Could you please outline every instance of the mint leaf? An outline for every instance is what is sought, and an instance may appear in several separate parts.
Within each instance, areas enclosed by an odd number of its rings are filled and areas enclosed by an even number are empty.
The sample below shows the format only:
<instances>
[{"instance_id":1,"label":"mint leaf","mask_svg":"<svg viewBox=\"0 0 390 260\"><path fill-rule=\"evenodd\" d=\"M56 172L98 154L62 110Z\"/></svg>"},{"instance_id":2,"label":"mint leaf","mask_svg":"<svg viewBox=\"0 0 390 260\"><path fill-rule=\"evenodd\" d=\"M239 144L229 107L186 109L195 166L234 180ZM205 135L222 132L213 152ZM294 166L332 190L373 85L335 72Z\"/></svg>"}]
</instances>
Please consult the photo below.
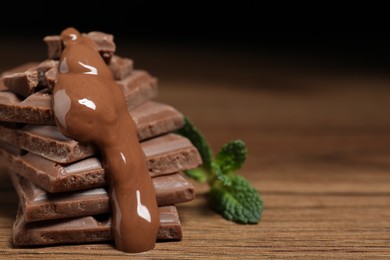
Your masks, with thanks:
<instances>
[{"instance_id":1,"label":"mint leaf","mask_svg":"<svg viewBox=\"0 0 390 260\"><path fill-rule=\"evenodd\" d=\"M244 177L235 175L231 177L231 185L229 186L224 185L220 182L215 182L210 191L210 197L211 207L222 215L225 219L245 224L255 224L259 222L261 218L263 210L263 203L259 194Z\"/></svg>"},{"instance_id":2,"label":"mint leaf","mask_svg":"<svg viewBox=\"0 0 390 260\"><path fill-rule=\"evenodd\" d=\"M226 174L233 171L240 169L245 161L246 160L247 152L246 146L244 142L240 140L234 140L224 145L219 152L217 156L216 161L218 163L223 174Z\"/></svg>"},{"instance_id":3,"label":"mint leaf","mask_svg":"<svg viewBox=\"0 0 390 260\"><path fill-rule=\"evenodd\" d=\"M212 172L214 173L213 178L210 178L209 181L210 185L211 185L216 181L218 180L222 182L222 184L226 186L230 186L231 185L231 181L229 177L223 174L223 173L218 163L214 162L212 162Z\"/></svg>"},{"instance_id":4,"label":"mint leaf","mask_svg":"<svg viewBox=\"0 0 390 260\"><path fill-rule=\"evenodd\" d=\"M240 140L231 141L223 146L219 152L216 159L213 158L212 150L203 136L193 125L188 118L185 118L185 125L176 132L188 138L198 150L204 164L199 168L186 171L187 176L201 182L207 182L210 187L210 206L228 220L246 224L254 224L260 221L263 210L263 203L259 194L244 177L236 175L235 171L241 168L246 159L247 151L245 143Z\"/></svg>"},{"instance_id":5,"label":"mint leaf","mask_svg":"<svg viewBox=\"0 0 390 260\"><path fill-rule=\"evenodd\" d=\"M201 167L198 168L185 171L186 175L199 182L206 182L208 179L208 174L206 170Z\"/></svg>"},{"instance_id":6,"label":"mint leaf","mask_svg":"<svg viewBox=\"0 0 390 260\"><path fill-rule=\"evenodd\" d=\"M196 127L192 124L190 120L186 117L184 126L181 129L177 130L177 133L188 138L192 143L198 150L202 159L203 163L202 167L208 170L211 170L211 165L213 158L212 150L211 150L209 145L204 137Z\"/></svg>"}]
</instances>

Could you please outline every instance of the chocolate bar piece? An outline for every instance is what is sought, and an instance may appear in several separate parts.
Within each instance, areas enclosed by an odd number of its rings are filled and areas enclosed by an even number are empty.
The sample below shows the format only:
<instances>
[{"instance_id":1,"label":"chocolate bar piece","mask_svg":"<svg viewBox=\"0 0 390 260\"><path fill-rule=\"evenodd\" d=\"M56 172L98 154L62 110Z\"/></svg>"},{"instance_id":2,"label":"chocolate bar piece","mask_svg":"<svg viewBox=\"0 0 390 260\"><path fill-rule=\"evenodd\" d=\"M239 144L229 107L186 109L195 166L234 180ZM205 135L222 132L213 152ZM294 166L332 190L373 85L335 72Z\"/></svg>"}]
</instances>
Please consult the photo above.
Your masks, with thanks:
<instances>
[{"instance_id":1,"label":"chocolate bar piece","mask_svg":"<svg viewBox=\"0 0 390 260\"><path fill-rule=\"evenodd\" d=\"M47 79L46 81L45 73L49 70L58 66L58 61L51 60L47 60L35 66L31 67L23 72L9 73L3 76L3 81L6 87L12 92L20 96L25 98L40 89L42 89L48 86Z\"/></svg>"},{"instance_id":2,"label":"chocolate bar piece","mask_svg":"<svg viewBox=\"0 0 390 260\"><path fill-rule=\"evenodd\" d=\"M42 221L43 220L68 218L101 214L110 212L109 198L105 187L86 190L81 191L52 194L45 191L25 178L16 173L11 171L10 174L14 187L18 194L25 217L26 222ZM152 178L156 193L157 202L159 206L166 206L191 201L194 197L194 187L179 173Z\"/></svg>"},{"instance_id":3,"label":"chocolate bar piece","mask_svg":"<svg viewBox=\"0 0 390 260\"><path fill-rule=\"evenodd\" d=\"M55 85L58 71L58 68L56 67L54 67L46 71L44 76L45 78L46 84L51 93Z\"/></svg>"},{"instance_id":4,"label":"chocolate bar piece","mask_svg":"<svg viewBox=\"0 0 390 260\"><path fill-rule=\"evenodd\" d=\"M109 64L109 68L110 68L113 74L115 80L121 80L125 78L130 74L133 69L133 62L131 59L125 58L120 57L116 55L113 55Z\"/></svg>"},{"instance_id":5,"label":"chocolate bar piece","mask_svg":"<svg viewBox=\"0 0 390 260\"><path fill-rule=\"evenodd\" d=\"M57 127L53 126L32 125L28 125L20 129L15 129L0 125L0 140L14 145L23 149L40 155L53 161L60 163L70 163L90 156L96 153L96 149L92 145L77 142L64 136ZM179 128L183 125L183 116L177 110L170 106L152 101L149 101L134 109L130 112L137 126L139 140L143 140L173 131Z\"/></svg>"},{"instance_id":6,"label":"chocolate bar piece","mask_svg":"<svg viewBox=\"0 0 390 260\"><path fill-rule=\"evenodd\" d=\"M3 81L7 88L12 91L12 92L20 95L24 97L26 97L33 93L35 88L38 86L39 80L39 74L37 70L26 70L28 71L16 73L6 76L3 77Z\"/></svg>"},{"instance_id":7,"label":"chocolate bar piece","mask_svg":"<svg viewBox=\"0 0 390 260\"><path fill-rule=\"evenodd\" d=\"M46 245L76 243L89 243L114 240L111 233L111 221L109 215L103 215L91 216L69 219L55 220L38 222L26 223L23 215L23 211L19 208L16 219L13 225L13 245L20 246ZM177 210L175 206L166 206L164 207L159 207L160 219L160 228L157 236L157 240L182 240L182 230L180 221Z\"/></svg>"},{"instance_id":8,"label":"chocolate bar piece","mask_svg":"<svg viewBox=\"0 0 390 260\"><path fill-rule=\"evenodd\" d=\"M2 76L4 84L8 90L24 98L25 98L38 90L48 87L51 91L54 86L58 67L58 61L52 60L47 60L36 65L34 65L22 71L12 72L5 72ZM109 66L113 74L115 80L124 80L132 72L133 64L132 60L120 57L115 55L111 60Z\"/></svg>"},{"instance_id":9,"label":"chocolate bar piece","mask_svg":"<svg viewBox=\"0 0 390 260\"><path fill-rule=\"evenodd\" d=\"M92 31L90 32L82 35L85 35L92 39L97 45L99 50L99 52L104 52L115 53L116 49L116 46L114 40L114 36L111 34L106 33L98 31Z\"/></svg>"},{"instance_id":10,"label":"chocolate bar piece","mask_svg":"<svg viewBox=\"0 0 390 260\"><path fill-rule=\"evenodd\" d=\"M27 70L32 67L36 66L40 63L34 62L29 62L13 68L9 70L2 72L0 76L0 91L3 91L8 90L3 81L3 78L12 74L15 73L23 72Z\"/></svg>"},{"instance_id":11,"label":"chocolate bar piece","mask_svg":"<svg viewBox=\"0 0 390 260\"><path fill-rule=\"evenodd\" d=\"M98 158L92 157L67 165L59 164L32 153L28 153L22 156L16 156L12 157L11 169L49 192L60 192L86 189L106 186L106 181L105 173ZM201 162L200 156L196 148L192 145L188 139L174 134L167 134L167 135L145 141L141 143L142 148L146 156L150 174L153 177L165 175L183 170L195 168L199 166Z\"/></svg>"},{"instance_id":12,"label":"chocolate bar piece","mask_svg":"<svg viewBox=\"0 0 390 260\"><path fill-rule=\"evenodd\" d=\"M1 76L0 77L0 93L7 90L7 87L5 86Z\"/></svg>"},{"instance_id":13,"label":"chocolate bar piece","mask_svg":"<svg viewBox=\"0 0 390 260\"><path fill-rule=\"evenodd\" d=\"M114 38L113 35L96 31L94 31L87 34L86 35L92 39L97 45L99 53L101 54L106 63L109 63L111 57L116 50L116 46L114 42ZM61 55L63 48L63 44L59 35L48 36L44 37L43 41L47 44L48 50L48 59L59 59Z\"/></svg>"},{"instance_id":14,"label":"chocolate bar piece","mask_svg":"<svg viewBox=\"0 0 390 260\"><path fill-rule=\"evenodd\" d=\"M31 95L23 101L18 98L13 92L4 91L0 93L0 121L11 122L29 123L40 124L49 124L54 125L55 123L51 107L51 95L45 92L41 92L35 93Z\"/></svg>"},{"instance_id":15,"label":"chocolate bar piece","mask_svg":"<svg viewBox=\"0 0 390 260\"><path fill-rule=\"evenodd\" d=\"M145 71L139 70L134 70L131 74L122 80L116 81L121 87L127 101L128 105L132 108L134 108L141 104L145 101L154 98L157 94L157 86L158 80Z\"/></svg>"},{"instance_id":16,"label":"chocolate bar piece","mask_svg":"<svg viewBox=\"0 0 390 260\"><path fill-rule=\"evenodd\" d=\"M119 57L121 56L114 55L111 59L110 64L109 62L109 67L111 70L115 80L119 81L125 79L130 75L133 70L133 62L131 59L125 58ZM44 77L44 82L45 84L49 89L51 93L54 87L56 78L57 78L58 68L56 67L52 67L45 72Z\"/></svg>"},{"instance_id":17,"label":"chocolate bar piece","mask_svg":"<svg viewBox=\"0 0 390 260\"><path fill-rule=\"evenodd\" d=\"M17 97L14 93L5 91L0 91L0 121L15 122L36 124L55 125L52 109L52 95L47 92L38 92L33 94L22 100ZM125 95L129 109L135 108L147 100L151 99L157 95L157 79L152 77L146 71L134 70L129 76L122 80L117 82L121 87Z\"/></svg>"}]
</instances>

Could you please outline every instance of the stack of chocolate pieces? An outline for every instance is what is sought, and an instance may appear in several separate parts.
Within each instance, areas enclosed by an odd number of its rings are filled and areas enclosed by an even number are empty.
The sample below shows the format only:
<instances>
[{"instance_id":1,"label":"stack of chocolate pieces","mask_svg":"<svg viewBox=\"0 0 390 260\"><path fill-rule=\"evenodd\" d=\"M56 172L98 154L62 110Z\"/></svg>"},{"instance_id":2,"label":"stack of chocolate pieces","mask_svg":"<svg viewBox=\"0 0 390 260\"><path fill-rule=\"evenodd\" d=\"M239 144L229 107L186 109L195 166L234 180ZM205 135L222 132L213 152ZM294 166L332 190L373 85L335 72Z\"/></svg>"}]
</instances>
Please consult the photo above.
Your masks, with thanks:
<instances>
[{"instance_id":1,"label":"stack of chocolate pieces","mask_svg":"<svg viewBox=\"0 0 390 260\"><path fill-rule=\"evenodd\" d=\"M48 36L44 38L48 48L48 59L40 63L28 63L3 73L0 85L0 155L6 157L9 162L9 173L20 200L20 205L13 228L13 241L15 245L25 246L32 245L46 245L64 243L85 243L111 240L110 215L110 206L106 186L106 175L101 163L101 157L97 148L87 143L81 143L63 136L55 124L52 108L51 92L55 82L58 66L58 62L63 46L59 36ZM112 35L99 32L92 32L87 35L95 41L103 58L108 65L125 95L129 111L137 126L140 143L146 156L150 174L155 187L161 222L157 240L180 240L182 236L181 224L175 204L191 201L195 196L193 187L185 178L180 171L195 168L201 164L201 159L196 149L188 139L173 133L184 124L183 115L174 108L151 100L157 95L157 80L144 71L133 69L133 62L129 59L115 55L115 45Z\"/></svg>"}]
</instances>

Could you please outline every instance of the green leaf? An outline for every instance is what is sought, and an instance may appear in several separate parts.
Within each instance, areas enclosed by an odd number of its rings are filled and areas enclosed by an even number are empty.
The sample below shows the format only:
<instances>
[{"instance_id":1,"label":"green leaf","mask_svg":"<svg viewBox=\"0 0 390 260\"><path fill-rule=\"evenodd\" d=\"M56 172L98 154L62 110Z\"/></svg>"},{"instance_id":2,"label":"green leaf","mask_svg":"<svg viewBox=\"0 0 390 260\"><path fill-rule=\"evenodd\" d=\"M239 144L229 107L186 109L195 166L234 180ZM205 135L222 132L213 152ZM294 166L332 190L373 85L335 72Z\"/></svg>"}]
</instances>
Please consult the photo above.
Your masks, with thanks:
<instances>
[{"instance_id":1,"label":"green leaf","mask_svg":"<svg viewBox=\"0 0 390 260\"><path fill-rule=\"evenodd\" d=\"M223 174L220 167L217 163L213 161L212 164L212 170L215 175L213 176L215 177L210 179L210 183L211 185L216 181L218 180L222 182L222 184L226 186L230 186L231 184L231 179L227 176Z\"/></svg>"},{"instance_id":2,"label":"green leaf","mask_svg":"<svg viewBox=\"0 0 390 260\"><path fill-rule=\"evenodd\" d=\"M263 203L259 194L244 177L235 175L231 177L231 186L226 186L219 182L215 182L210 191L210 197L211 207L223 216L225 219L239 223L248 224L255 224L259 222L261 218L263 210Z\"/></svg>"},{"instance_id":3,"label":"green leaf","mask_svg":"<svg viewBox=\"0 0 390 260\"><path fill-rule=\"evenodd\" d=\"M217 164L219 165L221 170L223 174L227 174L241 168L246 159L247 154L247 150L246 146L244 142L240 140L234 140L224 145L219 152L216 159Z\"/></svg>"},{"instance_id":4,"label":"green leaf","mask_svg":"<svg viewBox=\"0 0 390 260\"><path fill-rule=\"evenodd\" d=\"M203 167L199 167L199 168L188 170L185 171L186 175L193 179L194 179L199 182L206 182L208 179L208 173Z\"/></svg>"},{"instance_id":5,"label":"green leaf","mask_svg":"<svg viewBox=\"0 0 390 260\"><path fill-rule=\"evenodd\" d=\"M211 165L213 158L212 150L204 137L196 127L192 124L190 120L186 117L184 126L181 129L177 130L177 133L188 138L197 149L199 152L203 162L203 167L208 170L211 170Z\"/></svg>"},{"instance_id":6,"label":"green leaf","mask_svg":"<svg viewBox=\"0 0 390 260\"><path fill-rule=\"evenodd\" d=\"M188 176L200 182L207 182L210 186L210 200L211 207L225 218L238 223L250 224L254 224L259 222L261 218L263 210L263 203L259 194L243 176L237 176L235 171L241 168L246 159L247 154L247 150L244 142L240 140L231 141L223 146L219 152L216 159L213 158L212 151L206 140L199 130L195 128L188 118L185 118L185 125L176 132L188 138L198 150L201 156L203 163L202 167L195 169L185 171Z\"/></svg>"}]
</instances>

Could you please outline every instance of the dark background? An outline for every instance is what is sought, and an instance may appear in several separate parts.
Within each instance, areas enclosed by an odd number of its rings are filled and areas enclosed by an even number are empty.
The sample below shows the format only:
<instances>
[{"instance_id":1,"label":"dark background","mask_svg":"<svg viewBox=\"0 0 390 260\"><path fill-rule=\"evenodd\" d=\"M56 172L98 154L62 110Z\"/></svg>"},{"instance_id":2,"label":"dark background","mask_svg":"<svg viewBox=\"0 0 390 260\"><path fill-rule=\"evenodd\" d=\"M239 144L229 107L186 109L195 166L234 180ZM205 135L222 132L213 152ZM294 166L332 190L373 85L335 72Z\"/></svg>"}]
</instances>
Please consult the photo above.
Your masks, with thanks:
<instances>
[{"instance_id":1,"label":"dark background","mask_svg":"<svg viewBox=\"0 0 390 260\"><path fill-rule=\"evenodd\" d=\"M382 15L379 5L374 11L363 5L356 11L356 5L345 7L328 5L318 6L275 3L250 3L239 1L211 6L210 2L188 1L177 3L154 3L150 1L135 2L115 1L107 1L102 5L92 2L86 2L81 6L74 2L49 3L44 1L36 1L27 3L10 2L10 8L2 8L1 25L1 41L24 41L28 39L39 42L45 35L57 34L66 27L73 26L83 32L98 30L114 34L116 42L128 42L150 46L169 46L173 48L201 49L240 52L254 56L265 53L289 57L293 59L311 59L316 65L349 69L363 69L380 72L386 72L390 66L390 31L387 25L387 15Z\"/></svg>"}]
</instances>

